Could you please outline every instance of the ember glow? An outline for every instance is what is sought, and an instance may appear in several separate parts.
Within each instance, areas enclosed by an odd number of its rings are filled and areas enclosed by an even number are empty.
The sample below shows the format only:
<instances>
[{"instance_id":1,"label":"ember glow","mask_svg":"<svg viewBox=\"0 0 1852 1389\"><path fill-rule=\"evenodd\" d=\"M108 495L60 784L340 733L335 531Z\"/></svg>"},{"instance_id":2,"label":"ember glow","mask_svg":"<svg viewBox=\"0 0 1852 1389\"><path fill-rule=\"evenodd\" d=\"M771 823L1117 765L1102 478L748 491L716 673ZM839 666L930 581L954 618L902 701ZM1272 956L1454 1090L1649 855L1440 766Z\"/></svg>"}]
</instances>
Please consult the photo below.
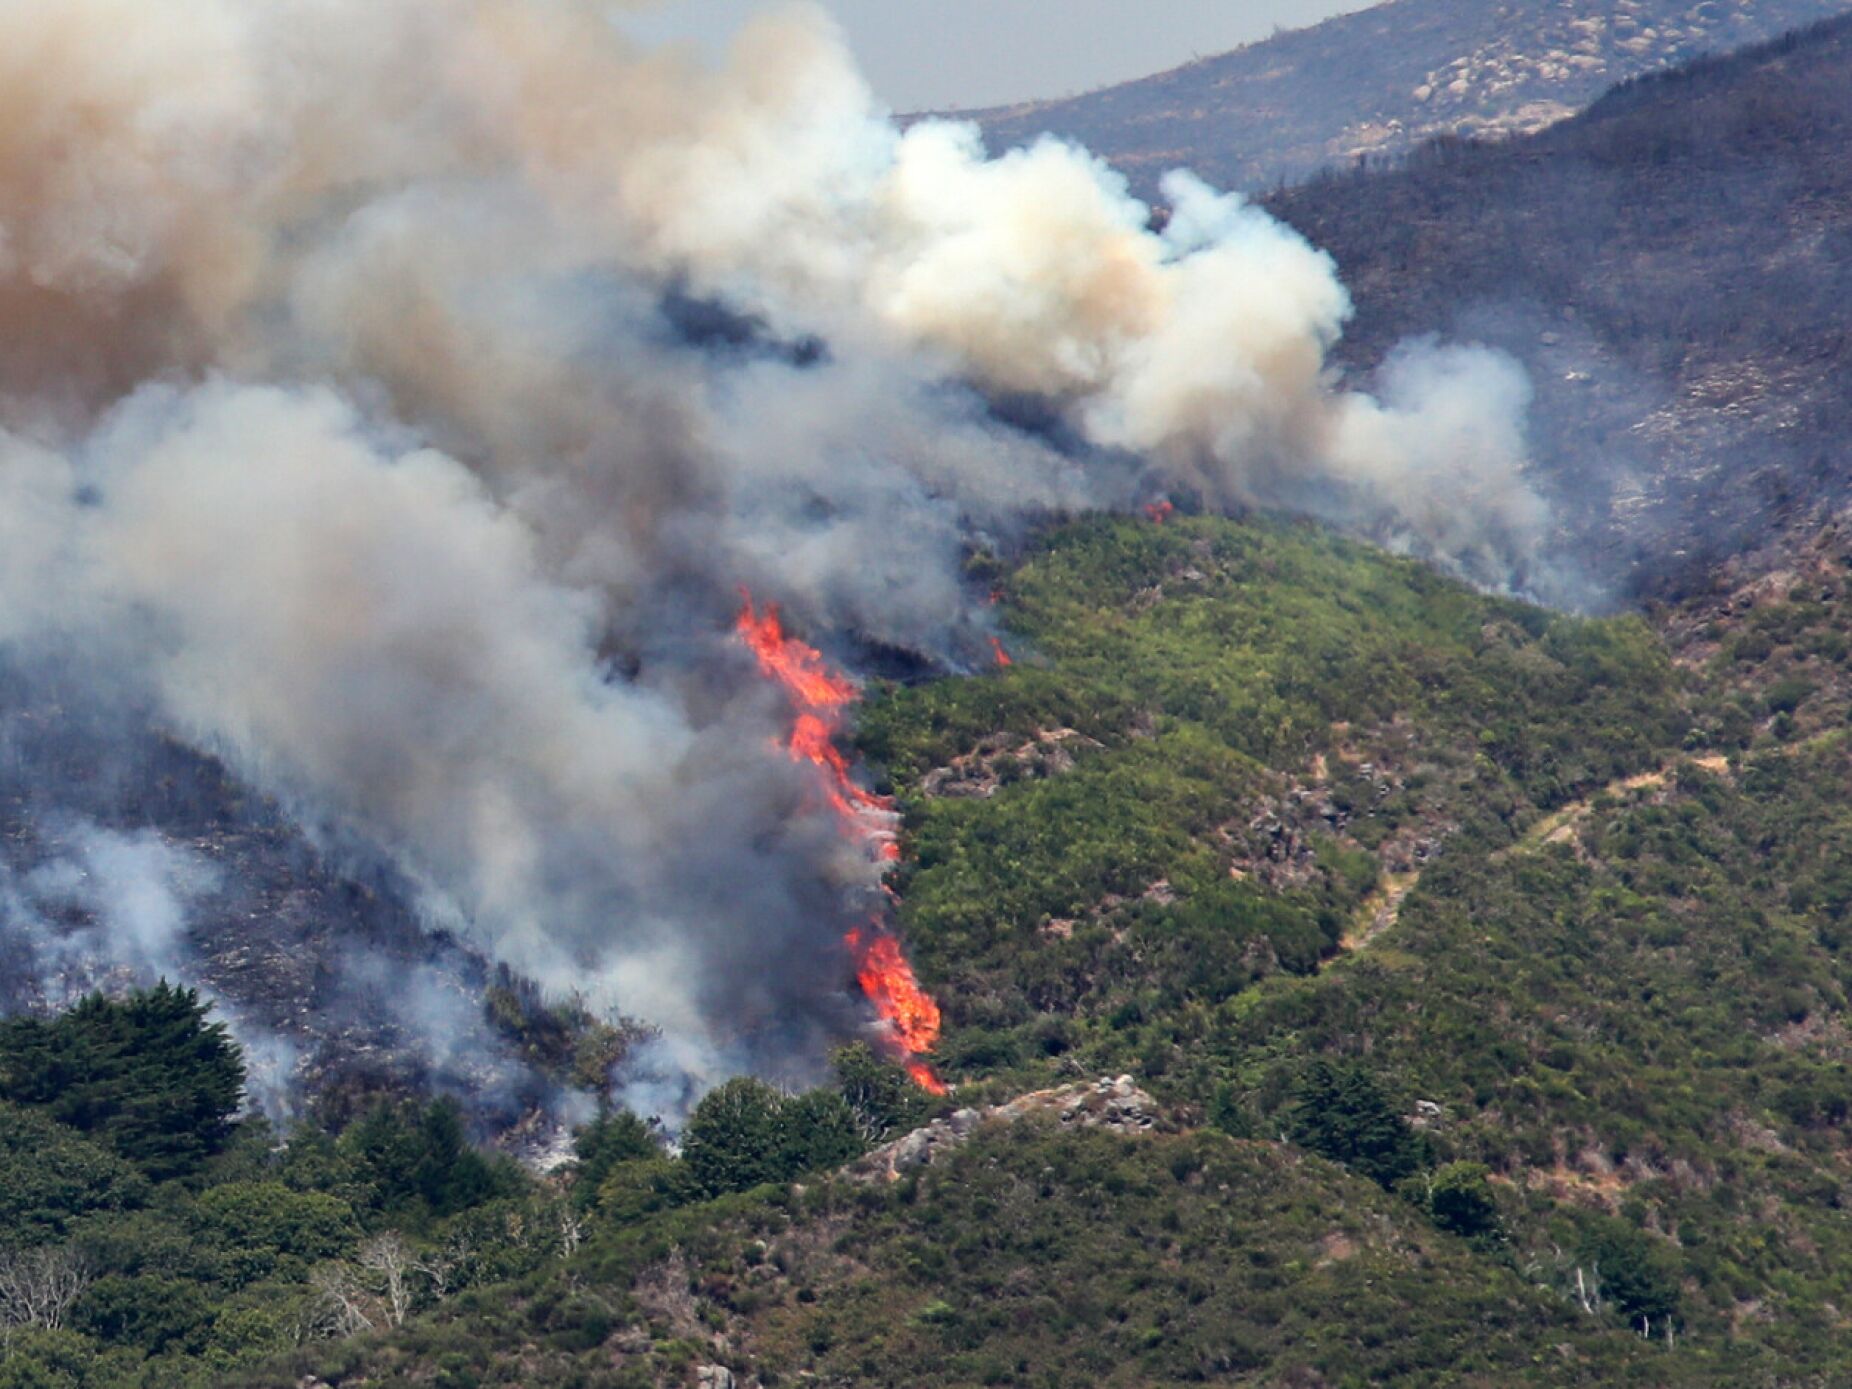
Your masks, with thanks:
<instances>
[{"instance_id":1,"label":"ember glow","mask_svg":"<svg viewBox=\"0 0 1852 1389\"><path fill-rule=\"evenodd\" d=\"M741 639L754 654L762 673L783 687L797 712L788 747L792 759L815 766L825 798L836 814L845 835L865 845L873 859L884 864L898 861L897 816L892 801L857 784L836 742L845 712L858 699L858 688L846 676L831 669L820 652L786 633L776 606L757 607L749 594L743 594L744 602L735 627ZM891 1041L906 1058L906 1069L917 1083L936 1095L948 1089L922 1058L934 1048L942 1025L939 1006L921 987L896 937L877 920L844 936L861 990L891 1029ZM999 646L999 660L1008 663Z\"/></svg>"}]
</instances>

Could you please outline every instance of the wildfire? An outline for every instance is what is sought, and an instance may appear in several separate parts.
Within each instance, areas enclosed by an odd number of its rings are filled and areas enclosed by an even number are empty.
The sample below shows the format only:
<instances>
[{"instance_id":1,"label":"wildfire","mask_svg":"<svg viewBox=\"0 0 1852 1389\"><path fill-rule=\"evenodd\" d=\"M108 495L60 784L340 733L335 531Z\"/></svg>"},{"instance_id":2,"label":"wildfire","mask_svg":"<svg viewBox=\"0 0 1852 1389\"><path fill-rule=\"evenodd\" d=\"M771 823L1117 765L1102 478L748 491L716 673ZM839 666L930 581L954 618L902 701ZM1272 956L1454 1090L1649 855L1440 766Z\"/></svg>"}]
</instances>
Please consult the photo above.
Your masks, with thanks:
<instances>
[{"instance_id":1,"label":"wildfire","mask_svg":"<svg viewBox=\"0 0 1852 1389\"><path fill-rule=\"evenodd\" d=\"M794 760L809 762L819 770L823 795L842 822L846 836L866 844L877 862L895 862L900 857L893 827L897 818L890 800L855 784L845 758L835 744L845 711L859 697L856 685L846 677L831 670L819 651L787 634L774 604L758 610L747 593L735 629L754 654L763 673L784 688L798 713L787 749Z\"/></svg>"},{"instance_id":2,"label":"wildfire","mask_svg":"<svg viewBox=\"0 0 1852 1389\"><path fill-rule=\"evenodd\" d=\"M899 860L893 801L857 785L836 742L845 712L858 698L858 687L844 675L831 669L820 652L786 633L774 604L758 610L749 594L743 593L743 606L736 623L737 633L755 656L762 672L785 690L797 712L788 748L792 758L815 766L823 793L847 836L865 845L874 860L885 863ZM843 940L851 955L858 984L880 1017L889 1023L896 1046L907 1056L906 1070L918 1084L937 1095L948 1089L922 1057L935 1047L941 1024L939 1005L920 987L898 940L877 921L847 933ZM1008 661L998 646L1000 662Z\"/></svg>"},{"instance_id":3,"label":"wildfire","mask_svg":"<svg viewBox=\"0 0 1852 1389\"><path fill-rule=\"evenodd\" d=\"M856 960L857 981L880 1015L889 1021L902 1049L913 1059L905 1067L917 1083L934 1094L945 1094L947 1089L927 1063L916 1058L931 1051L940 1032L941 1016L937 1003L920 987L897 939L888 933L853 930L844 938Z\"/></svg>"},{"instance_id":4,"label":"wildfire","mask_svg":"<svg viewBox=\"0 0 1852 1389\"><path fill-rule=\"evenodd\" d=\"M1167 499L1162 499L1146 505L1144 509L1147 516L1154 524L1163 525L1176 510L1174 503Z\"/></svg>"},{"instance_id":5,"label":"wildfire","mask_svg":"<svg viewBox=\"0 0 1852 1389\"><path fill-rule=\"evenodd\" d=\"M1009 668L1014 662L997 637L992 636L990 640L994 653L996 664L999 668Z\"/></svg>"}]
</instances>

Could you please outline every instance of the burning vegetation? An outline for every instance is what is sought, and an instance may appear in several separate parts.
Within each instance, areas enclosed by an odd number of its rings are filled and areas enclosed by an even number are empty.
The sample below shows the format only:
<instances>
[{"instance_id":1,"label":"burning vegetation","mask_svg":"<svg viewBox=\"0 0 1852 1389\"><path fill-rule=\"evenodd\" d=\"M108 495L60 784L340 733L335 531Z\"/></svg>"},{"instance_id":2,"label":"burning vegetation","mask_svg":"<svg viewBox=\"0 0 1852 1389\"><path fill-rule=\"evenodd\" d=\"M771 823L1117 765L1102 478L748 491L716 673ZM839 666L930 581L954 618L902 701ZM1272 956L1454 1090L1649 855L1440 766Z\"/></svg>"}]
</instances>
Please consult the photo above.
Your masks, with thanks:
<instances>
[{"instance_id":1,"label":"burning vegetation","mask_svg":"<svg viewBox=\"0 0 1852 1389\"><path fill-rule=\"evenodd\" d=\"M875 863L898 862L897 815L892 800L859 786L836 742L844 715L860 695L854 682L831 668L818 650L787 634L775 604L759 609L747 592L735 628L753 654L762 673L786 691L796 713L787 748L793 760L813 764L824 797L837 816L845 837L864 846ZM919 1085L935 1094L945 1094L947 1088L923 1057L934 1050L942 1020L938 1004L920 986L898 940L878 913L866 926L850 930L844 938L858 986L888 1027L887 1043L902 1054L908 1072Z\"/></svg>"},{"instance_id":2,"label":"burning vegetation","mask_svg":"<svg viewBox=\"0 0 1852 1389\"><path fill-rule=\"evenodd\" d=\"M898 850L892 804L856 781L837 738L858 687L749 604L740 631L790 697L794 722L762 698L724 637L736 582L782 601L806 631L942 672L981 662L988 631L964 567L975 548L1010 548L1044 517L1118 511L1173 492L1192 511L1270 504L1312 510L1497 585L1513 581L1551 531L1523 476L1525 380L1497 354L1421 345L1388 361L1369 391L1342 388L1326 367L1351 303L1330 258L1252 205L1177 175L1161 229L1119 176L1076 148L1051 143L989 159L974 127L935 120L894 127L815 8L762 20L717 64L652 51L595 5L504 0L202 0L179 19L124 0L33 0L0 13L0 216L0 692L72 673L72 760L115 768L154 738L209 756L228 784L408 898L405 917L465 952L474 978L505 967L551 998L651 1030L610 1078L615 1098L671 1117L733 1075L813 1077L861 1016L845 1006L842 948L901 1049L921 1067L937 1024L881 912L845 911L836 874L852 859L872 898ZM130 923L83 928L101 970L209 984L191 936L210 901L197 893L161 918L159 969ZM467 989L432 988L419 1028L444 1066L494 1050ZM36 816L167 832L172 805L85 804L56 776L32 788ZM419 964L369 949L331 969L325 993L412 996ZM0 905L0 927L46 946L14 971L28 996L46 996L72 931ZM818 814L792 815L793 758L816 776ZM227 860L214 871L230 901L254 872Z\"/></svg>"}]
</instances>

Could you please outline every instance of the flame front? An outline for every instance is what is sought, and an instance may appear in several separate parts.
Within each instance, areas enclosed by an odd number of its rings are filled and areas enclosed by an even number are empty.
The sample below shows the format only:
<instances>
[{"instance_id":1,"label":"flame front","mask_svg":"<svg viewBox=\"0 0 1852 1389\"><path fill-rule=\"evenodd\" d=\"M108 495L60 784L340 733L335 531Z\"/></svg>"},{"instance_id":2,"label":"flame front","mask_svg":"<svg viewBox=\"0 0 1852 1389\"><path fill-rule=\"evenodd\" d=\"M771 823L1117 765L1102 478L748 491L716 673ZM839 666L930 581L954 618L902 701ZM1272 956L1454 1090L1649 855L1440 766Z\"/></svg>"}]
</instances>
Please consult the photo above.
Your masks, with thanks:
<instances>
[{"instance_id":1,"label":"flame front","mask_svg":"<svg viewBox=\"0 0 1852 1389\"><path fill-rule=\"evenodd\" d=\"M859 689L848 677L831 669L818 650L786 634L776 606L757 609L749 593L745 595L735 629L756 658L762 672L785 690L797 713L787 750L794 759L815 766L824 795L847 836L865 845L875 862L898 861L897 816L892 800L863 788L853 780L848 763L836 743L845 711L858 699ZM853 959L857 983L880 1017L889 1024L894 1044L908 1059L905 1067L917 1084L937 1095L948 1089L922 1057L934 1049L941 1026L940 1007L920 986L897 938L877 920L847 933L843 940Z\"/></svg>"},{"instance_id":2,"label":"flame front","mask_svg":"<svg viewBox=\"0 0 1852 1389\"><path fill-rule=\"evenodd\" d=\"M905 1067L917 1083L934 1094L945 1094L947 1088L928 1064L918 1058L932 1050L940 1032L941 1016L937 1003L920 987L896 937L884 932L850 931L844 939L856 959L858 984L882 1017L889 1021L902 1049L912 1058Z\"/></svg>"}]
</instances>

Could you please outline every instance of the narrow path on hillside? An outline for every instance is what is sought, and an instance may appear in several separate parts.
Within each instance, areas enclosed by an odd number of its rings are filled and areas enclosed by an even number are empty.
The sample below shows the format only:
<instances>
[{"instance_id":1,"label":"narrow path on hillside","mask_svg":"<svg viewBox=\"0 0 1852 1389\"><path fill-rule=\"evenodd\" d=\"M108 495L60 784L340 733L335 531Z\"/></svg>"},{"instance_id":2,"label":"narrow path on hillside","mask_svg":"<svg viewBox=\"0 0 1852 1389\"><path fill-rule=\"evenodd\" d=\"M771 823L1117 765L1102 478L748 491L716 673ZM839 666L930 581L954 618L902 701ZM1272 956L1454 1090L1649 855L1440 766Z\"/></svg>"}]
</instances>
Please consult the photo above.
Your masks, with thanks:
<instances>
[{"instance_id":1,"label":"narrow path on hillside","mask_svg":"<svg viewBox=\"0 0 1852 1389\"><path fill-rule=\"evenodd\" d=\"M1577 825L1591 814L1603 797L1664 787L1671 779L1679 762L1674 762L1657 770L1618 779L1587 797L1564 806L1540 819L1514 844L1492 856L1497 861L1574 839ZM1333 957L1326 964L1334 964L1363 951L1397 923L1402 906L1422 878L1420 869L1410 872L1385 874L1374 891L1357 907ZM1718 775L1728 775L1731 769L1728 759L1721 754L1689 759L1697 767Z\"/></svg>"},{"instance_id":2,"label":"narrow path on hillside","mask_svg":"<svg viewBox=\"0 0 1852 1389\"><path fill-rule=\"evenodd\" d=\"M1418 871L1386 875L1375 889L1354 912L1349 927L1339 943L1340 958L1363 949L1397 922L1402 903L1418 883L1421 875Z\"/></svg>"}]
</instances>

